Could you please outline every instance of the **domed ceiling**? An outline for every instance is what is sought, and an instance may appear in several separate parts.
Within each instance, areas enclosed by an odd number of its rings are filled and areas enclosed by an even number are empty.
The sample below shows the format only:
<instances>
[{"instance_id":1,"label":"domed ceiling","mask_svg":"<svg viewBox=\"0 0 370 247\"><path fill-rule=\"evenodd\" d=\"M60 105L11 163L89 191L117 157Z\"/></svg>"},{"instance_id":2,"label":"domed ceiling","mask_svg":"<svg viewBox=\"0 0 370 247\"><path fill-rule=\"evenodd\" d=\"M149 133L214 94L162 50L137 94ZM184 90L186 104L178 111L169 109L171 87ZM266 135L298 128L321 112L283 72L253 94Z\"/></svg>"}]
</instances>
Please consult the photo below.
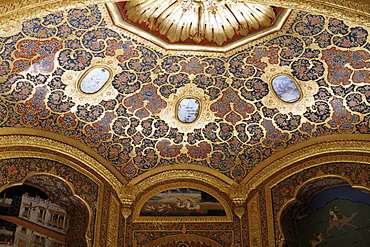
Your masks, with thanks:
<instances>
[{"instance_id":1,"label":"domed ceiling","mask_svg":"<svg viewBox=\"0 0 370 247\"><path fill-rule=\"evenodd\" d=\"M172 1L168 3L164 0L154 9L149 1L134 1L121 5L124 16L138 24L144 23L148 29L167 37L169 42L198 42L200 49L169 49L147 40L152 36L143 37L115 25L111 17L115 15L110 5L95 5L68 9L35 18L2 30L0 41L0 122L3 127L28 127L56 133L72 138L90 147L107 160L128 180L159 167L165 167L176 164L209 168L238 182L242 181L254 168L271 156L287 148L313 138L337 134L368 134L370 125L369 66L370 53L369 30L339 19L294 10L282 28L250 42L245 42L228 51L207 50L210 45L218 47L270 25L277 17L282 9L225 1ZM160 25L162 16L175 13L176 8L183 17L174 16L166 27L171 28L176 23L183 27L184 35L175 31L165 32ZM239 4L250 12L243 12L244 19L240 19L232 4ZM203 26L193 23L207 17L212 18ZM223 11L224 15L236 18L218 21L222 14L216 11ZM185 15L200 13L208 14L191 18ZM221 27L217 23L223 26L221 35L214 32ZM184 27L194 25L196 31ZM243 20L249 28L240 26ZM183 114L192 115L187 121ZM213 25L212 36L209 29Z\"/></svg>"},{"instance_id":2,"label":"domed ceiling","mask_svg":"<svg viewBox=\"0 0 370 247\"><path fill-rule=\"evenodd\" d=\"M144 37L150 35L154 39L148 39L155 42L158 39L157 43L166 42L170 44L173 43L211 45L224 46L234 42L243 43L253 38L249 36L260 37L277 30L280 28L288 16L287 11L280 8L242 2L230 1L197 1L193 0L177 1L170 0L154 1L150 1L134 0L136 1L121 2L110 5L111 12L120 12L114 17L116 23L120 26L129 30L134 30L135 33Z\"/></svg>"}]
</instances>

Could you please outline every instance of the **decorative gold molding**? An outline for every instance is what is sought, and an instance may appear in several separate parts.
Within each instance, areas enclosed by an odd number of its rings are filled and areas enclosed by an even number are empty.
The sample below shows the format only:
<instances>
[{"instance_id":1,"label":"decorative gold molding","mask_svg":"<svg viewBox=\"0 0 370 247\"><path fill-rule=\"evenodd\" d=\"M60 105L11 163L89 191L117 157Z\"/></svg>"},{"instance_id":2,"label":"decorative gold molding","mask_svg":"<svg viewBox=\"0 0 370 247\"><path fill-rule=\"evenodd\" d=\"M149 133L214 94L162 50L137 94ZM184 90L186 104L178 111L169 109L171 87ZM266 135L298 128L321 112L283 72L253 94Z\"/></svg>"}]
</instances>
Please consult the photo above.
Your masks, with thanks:
<instances>
[{"instance_id":1,"label":"decorative gold molding","mask_svg":"<svg viewBox=\"0 0 370 247\"><path fill-rule=\"evenodd\" d=\"M258 247L262 246L262 240L261 235L262 237L261 228L260 212L259 210L258 193L256 193L248 203L247 205L249 232L249 243L251 247Z\"/></svg>"},{"instance_id":2,"label":"decorative gold molding","mask_svg":"<svg viewBox=\"0 0 370 247\"><path fill-rule=\"evenodd\" d=\"M169 181L179 179L183 179L194 180L206 183L213 187L218 188L225 193L229 193L232 188L229 183L228 183L214 175L209 174L202 171L186 169L179 169L173 168L173 169L159 173L153 176L147 178L135 184L135 192L140 193L146 189L158 183L165 181ZM212 173L218 173L213 171ZM176 166L181 166L180 164Z\"/></svg>"},{"instance_id":3,"label":"decorative gold molding","mask_svg":"<svg viewBox=\"0 0 370 247\"><path fill-rule=\"evenodd\" d=\"M262 162L246 176L242 183L246 185L246 190L248 193L259 185L284 168L288 167L295 163L321 154L325 154L347 152L369 153L370 135L352 134L343 134L341 135L337 135L323 136L318 138L314 138L304 142L297 144L282 151L270 157Z\"/></svg>"},{"instance_id":4,"label":"decorative gold molding","mask_svg":"<svg viewBox=\"0 0 370 247\"><path fill-rule=\"evenodd\" d=\"M107 245L108 246L118 246L119 217L120 213L120 203L118 199L112 194L110 194L109 212L108 216Z\"/></svg>"},{"instance_id":5,"label":"decorative gold molding","mask_svg":"<svg viewBox=\"0 0 370 247\"><path fill-rule=\"evenodd\" d=\"M215 119L215 115L210 108L212 102L210 100L210 96L205 93L203 89L199 88L193 83L190 83L178 89L175 94L171 94L168 100L166 100L168 106L160 112L160 118L164 120L170 127L176 128L186 136L187 133L191 132L195 129L203 128L207 124L211 122ZM179 120L177 116L178 114L178 105L180 101L185 98L194 98L198 100L199 104L198 117L191 123L184 123Z\"/></svg>"},{"instance_id":6,"label":"decorative gold molding","mask_svg":"<svg viewBox=\"0 0 370 247\"><path fill-rule=\"evenodd\" d=\"M291 113L294 115L303 115L304 112L315 103L314 96L320 88L315 81L301 81L296 78L292 77L292 70L289 66L269 65L264 70L265 73L260 78L269 84L269 92L266 96L262 98L262 103L270 108L277 108L281 114L287 114ZM280 99L275 92L272 85L272 82L275 77L280 75L284 75L289 77L293 80L300 92L300 99L294 102L290 103L285 102Z\"/></svg>"},{"instance_id":7,"label":"decorative gold molding","mask_svg":"<svg viewBox=\"0 0 370 247\"><path fill-rule=\"evenodd\" d=\"M86 104L95 105L99 104L101 101L105 100L107 101L113 99L118 95L118 91L113 87L112 82L113 77L121 72L122 68L118 65L119 61L114 57L106 57L102 58L98 57L92 59L91 64L88 68L82 71L78 71L68 70L63 74L61 78L62 82L67 85L64 91L66 95L71 97L76 104L71 110L71 112L77 112L77 105L82 105ZM105 82L104 86L95 93L88 94L81 92L81 82L88 73L95 68L104 68L109 71L110 75L109 79Z\"/></svg>"},{"instance_id":8,"label":"decorative gold molding","mask_svg":"<svg viewBox=\"0 0 370 247\"><path fill-rule=\"evenodd\" d=\"M73 158L79 161L92 169L109 183L118 190L124 186L122 185L128 183L123 176L106 160L90 148L83 144L71 138L47 131L28 128L17 128L9 127L9 128L0 128L0 141L1 139L0 147L23 146L37 147L61 153Z\"/></svg>"},{"instance_id":9,"label":"decorative gold molding","mask_svg":"<svg viewBox=\"0 0 370 247\"><path fill-rule=\"evenodd\" d=\"M233 222L233 216L232 211L230 206L223 196L218 193L214 190L209 187L196 183L188 181L186 182L170 182L170 181L164 185L159 186L152 190L147 192L137 203L134 212L132 220L134 222ZM225 211L226 216L179 216L174 217L164 216L140 216L141 209L147 201L153 196L163 191L177 188L191 188L200 190L206 192L211 195L220 202Z\"/></svg>"},{"instance_id":10,"label":"decorative gold molding","mask_svg":"<svg viewBox=\"0 0 370 247\"><path fill-rule=\"evenodd\" d=\"M202 243L206 244L213 247L222 247L222 245L211 239L203 237L198 235L192 234L177 234L179 235L174 235L168 236L154 240L153 241L149 243L144 245L143 247L154 247L171 242L180 241L198 241Z\"/></svg>"}]
</instances>

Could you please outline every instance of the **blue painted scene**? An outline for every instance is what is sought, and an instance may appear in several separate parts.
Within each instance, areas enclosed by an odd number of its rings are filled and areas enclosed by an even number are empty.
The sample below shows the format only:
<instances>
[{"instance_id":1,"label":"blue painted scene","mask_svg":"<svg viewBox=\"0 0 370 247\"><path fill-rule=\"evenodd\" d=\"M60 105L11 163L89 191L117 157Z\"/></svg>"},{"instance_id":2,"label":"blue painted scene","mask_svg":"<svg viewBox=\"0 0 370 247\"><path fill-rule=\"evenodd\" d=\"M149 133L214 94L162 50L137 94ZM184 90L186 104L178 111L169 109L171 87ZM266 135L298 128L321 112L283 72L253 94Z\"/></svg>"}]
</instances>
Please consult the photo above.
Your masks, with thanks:
<instances>
[{"instance_id":1,"label":"blue painted scene","mask_svg":"<svg viewBox=\"0 0 370 247\"><path fill-rule=\"evenodd\" d=\"M196 189L186 188L175 188L177 189L172 189L161 192L152 197L145 203L140 212L140 216L225 216L226 214L224 209L218 200L211 195L205 192Z\"/></svg>"},{"instance_id":2,"label":"blue painted scene","mask_svg":"<svg viewBox=\"0 0 370 247\"><path fill-rule=\"evenodd\" d=\"M324 246L347 247L365 247L370 246L370 196L369 192L357 190L349 186L338 186L323 191L317 194L311 199L309 207L302 211L297 222L298 233L302 247Z\"/></svg>"}]
</instances>

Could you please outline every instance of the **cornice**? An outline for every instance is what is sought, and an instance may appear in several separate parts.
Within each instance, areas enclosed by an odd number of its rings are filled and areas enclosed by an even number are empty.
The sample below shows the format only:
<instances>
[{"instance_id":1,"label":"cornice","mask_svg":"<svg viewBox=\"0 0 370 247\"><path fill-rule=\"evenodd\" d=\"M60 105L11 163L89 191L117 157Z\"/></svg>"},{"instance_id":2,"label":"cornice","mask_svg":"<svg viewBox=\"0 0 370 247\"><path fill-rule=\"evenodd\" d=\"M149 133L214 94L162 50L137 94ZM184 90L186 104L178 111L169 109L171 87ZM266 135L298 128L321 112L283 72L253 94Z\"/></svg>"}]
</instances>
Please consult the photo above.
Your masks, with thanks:
<instances>
[{"instance_id":1,"label":"cornice","mask_svg":"<svg viewBox=\"0 0 370 247\"><path fill-rule=\"evenodd\" d=\"M287 8L305 11L335 17L352 22L359 25L370 27L370 5L367 0L356 1L348 0L329 0L325 1L319 0L267 0L262 1L258 0L244 0L247 2ZM11 21L19 22L46 15L55 12L72 8L80 7L88 5L111 3L117 1L111 0L88 0L84 1L76 0L25 0L21 1L15 0L5 0L0 2L0 25L5 25Z\"/></svg>"}]
</instances>

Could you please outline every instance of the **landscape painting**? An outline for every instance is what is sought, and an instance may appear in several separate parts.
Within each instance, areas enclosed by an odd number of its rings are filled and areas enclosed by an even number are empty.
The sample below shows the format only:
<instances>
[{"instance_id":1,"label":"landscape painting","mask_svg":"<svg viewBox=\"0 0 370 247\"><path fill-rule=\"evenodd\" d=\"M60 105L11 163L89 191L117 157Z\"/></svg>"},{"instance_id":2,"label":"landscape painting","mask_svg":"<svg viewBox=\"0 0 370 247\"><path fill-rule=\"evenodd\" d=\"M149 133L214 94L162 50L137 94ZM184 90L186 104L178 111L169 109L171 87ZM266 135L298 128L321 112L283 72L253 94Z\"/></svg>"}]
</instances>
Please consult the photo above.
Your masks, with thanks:
<instances>
[{"instance_id":1,"label":"landscape painting","mask_svg":"<svg viewBox=\"0 0 370 247\"><path fill-rule=\"evenodd\" d=\"M220 202L211 195L203 191L195 189L187 188L175 188L177 189L172 189L161 192L153 196L145 203L140 212L140 216L225 216L226 214L224 209Z\"/></svg>"},{"instance_id":2,"label":"landscape painting","mask_svg":"<svg viewBox=\"0 0 370 247\"><path fill-rule=\"evenodd\" d=\"M323 191L317 194L311 199L310 204L300 215L297 223L298 233L302 247L324 246L349 247L360 247L369 246L370 240L370 194L354 189L349 186L338 186Z\"/></svg>"}]
</instances>

